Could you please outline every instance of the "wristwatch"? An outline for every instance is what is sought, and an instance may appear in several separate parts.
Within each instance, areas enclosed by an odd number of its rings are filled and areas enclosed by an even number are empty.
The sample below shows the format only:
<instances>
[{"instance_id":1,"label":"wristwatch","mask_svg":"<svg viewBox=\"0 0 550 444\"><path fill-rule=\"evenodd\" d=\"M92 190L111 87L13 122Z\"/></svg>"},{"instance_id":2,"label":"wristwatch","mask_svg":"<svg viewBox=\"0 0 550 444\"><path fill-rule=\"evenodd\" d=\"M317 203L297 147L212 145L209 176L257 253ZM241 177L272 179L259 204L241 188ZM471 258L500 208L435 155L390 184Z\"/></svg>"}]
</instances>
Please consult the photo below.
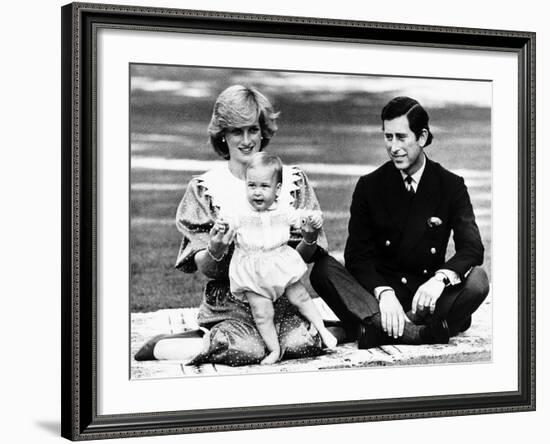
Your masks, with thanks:
<instances>
[{"instance_id":1,"label":"wristwatch","mask_svg":"<svg viewBox=\"0 0 550 444\"><path fill-rule=\"evenodd\" d=\"M443 282L445 287L449 286L450 285L450 281L449 279L444 273L440 272L436 272L434 276L435 279L441 282Z\"/></svg>"}]
</instances>

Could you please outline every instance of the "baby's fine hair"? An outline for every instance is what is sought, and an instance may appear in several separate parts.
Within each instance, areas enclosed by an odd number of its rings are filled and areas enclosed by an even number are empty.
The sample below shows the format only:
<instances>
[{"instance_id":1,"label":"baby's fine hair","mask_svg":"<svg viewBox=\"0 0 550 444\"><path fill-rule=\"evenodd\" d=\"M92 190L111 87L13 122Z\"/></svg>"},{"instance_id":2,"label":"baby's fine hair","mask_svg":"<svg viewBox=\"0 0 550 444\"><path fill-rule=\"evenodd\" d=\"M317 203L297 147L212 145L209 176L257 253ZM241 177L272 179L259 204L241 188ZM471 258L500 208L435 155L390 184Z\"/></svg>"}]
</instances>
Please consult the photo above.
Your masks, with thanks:
<instances>
[{"instance_id":1,"label":"baby's fine hair","mask_svg":"<svg viewBox=\"0 0 550 444\"><path fill-rule=\"evenodd\" d=\"M268 167L272 169L276 179L276 183L278 184L282 183L283 178L282 175L282 170L283 168L281 159L276 155L265 152L258 152L253 155L248 163L246 167L245 176L249 169L260 166L261 167Z\"/></svg>"}]
</instances>

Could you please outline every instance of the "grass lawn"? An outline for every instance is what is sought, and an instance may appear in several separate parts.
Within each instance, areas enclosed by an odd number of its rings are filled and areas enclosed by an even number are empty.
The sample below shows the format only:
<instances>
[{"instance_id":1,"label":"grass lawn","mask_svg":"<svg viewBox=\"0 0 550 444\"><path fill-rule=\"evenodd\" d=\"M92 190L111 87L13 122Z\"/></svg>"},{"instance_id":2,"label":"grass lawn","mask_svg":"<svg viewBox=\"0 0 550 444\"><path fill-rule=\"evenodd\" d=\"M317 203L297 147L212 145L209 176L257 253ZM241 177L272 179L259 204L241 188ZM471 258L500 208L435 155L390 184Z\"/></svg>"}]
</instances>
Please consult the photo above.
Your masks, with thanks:
<instances>
[{"instance_id":1,"label":"grass lawn","mask_svg":"<svg viewBox=\"0 0 550 444\"><path fill-rule=\"evenodd\" d=\"M131 217L130 256L131 260L130 293L131 312L144 312L167 308L190 307L199 305L205 279L199 273L186 274L173 269L180 240L174 221L177 206L191 177L199 172L146 169L133 169L131 179L132 187L130 203ZM380 134L355 134L352 127L346 131L341 127L337 134L332 133L329 125L320 128L298 125L283 132L282 142L276 137L269 149L280 155L286 163L299 165L307 163L379 165L386 160L386 154L381 145ZM433 159L452 169L478 170L486 176L471 181L470 192L486 250L485 266L490 275L491 253L490 177L485 174L490 169L489 134L478 131L476 137L460 135L440 128L433 146L427 149L428 155ZM347 176L328 174L308 173L325 214L325 227L331 252L342 253L346 242L349 205L355 184L359 176ZM169 140L156 136L149 134L133 134L132 140L140 140L139 149L132 151L132 156L177 159L188 158L202 160L216 160L215 155L198 133L187 136L195 141L188 145L189 141L182 146L179 139ZM308 134L316 134L311 144L307 144ZM451 241L448 254L452 254L453 246ZM187 149L200 146L200 150Z\"/></svg>"},{"instance_id":2,"label":"grass lawn","mask_svg":"<svg viewBox=\"0 0 550 444\"><path fill-rule=\"evenodd\" d=\"M279 130L267 148L280 156L286 164L317 164L335 166L332 170L322 173L304 168L315 189L325 215L325 227L331 253L342 254L346 240L350 199L357 179L371 167L380 165L387 160L382 138L379 112L388 99L403 91L362 90L358 87L368 76L343 76L325 75L309 73L306 80L298 74L259 71L204 69L136 64L131 67L130 130L132 168L130 203L130 307L132 312L146 312L166 308L194 307L199 304L205 279L199 273L187 274L175 270L174 265L180 241L174 222L176 209L190 179L203 171L169 168L137 168L137 160L165 159L169 165L186 160L210 161L219 159L208 144L206 129L211 115L214 95L230 84L254 84L270 98L281 113L278 120ZM485 248L485 267L491 276L491 151L491 112L488 106L450 104L446 96L447 105L429 109L434 142L426 151L430 158L452 170L465 173ZM338 165L353 165L354 174L337 174ZM440 81L424 79L431 87ZM401 80L393 79L392 84L397 86ZM337 90L344 83L348 89ZM452 241L447 254L452 254Z\"/></svg>"}]
</instances>

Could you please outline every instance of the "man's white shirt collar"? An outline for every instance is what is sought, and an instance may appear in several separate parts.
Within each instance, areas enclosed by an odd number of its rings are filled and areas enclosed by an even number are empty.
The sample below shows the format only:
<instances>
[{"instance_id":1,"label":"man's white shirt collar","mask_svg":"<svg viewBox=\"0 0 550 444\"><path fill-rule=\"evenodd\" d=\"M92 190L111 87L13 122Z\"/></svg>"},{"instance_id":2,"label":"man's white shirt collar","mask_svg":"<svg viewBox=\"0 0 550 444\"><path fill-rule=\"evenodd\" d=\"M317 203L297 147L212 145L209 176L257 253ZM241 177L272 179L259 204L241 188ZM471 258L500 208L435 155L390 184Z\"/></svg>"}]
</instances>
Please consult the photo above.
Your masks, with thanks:
<instances>
[{"instance_id":1,"label":"man's white shirt collar","mask_svg":"<svg viewBox=\"0 0 550 444\"><path fill-rule=\"evenodd\" d=\"M424 160L422 165L420 169L415 173L411 176L412 180L411 185L412 185L415 192L416 192L421 178L426 165L426 156L424 156ZM404 182L407 176L408 178L408 174L400 170L402 176ZM406 186L405 181L404 184Z\"/></svg>"}]
</instances>

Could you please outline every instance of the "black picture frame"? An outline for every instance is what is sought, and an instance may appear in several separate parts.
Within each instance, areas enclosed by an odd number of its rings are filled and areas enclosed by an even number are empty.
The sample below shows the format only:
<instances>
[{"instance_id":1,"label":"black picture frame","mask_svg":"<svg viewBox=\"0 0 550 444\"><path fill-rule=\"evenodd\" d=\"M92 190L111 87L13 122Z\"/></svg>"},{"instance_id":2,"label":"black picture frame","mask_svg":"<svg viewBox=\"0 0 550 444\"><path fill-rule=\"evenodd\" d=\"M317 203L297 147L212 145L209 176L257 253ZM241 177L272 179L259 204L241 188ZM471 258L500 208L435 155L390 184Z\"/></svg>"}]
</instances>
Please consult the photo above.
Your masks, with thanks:
<instances>
[{"instance_id":1,"label":"black picture frame","mask_svg":"<svg viewBox=\"0 0 550 444\"><path fill-rule=\"evenodd\" d=\"M62 79L62 195L62 436L72 440L111 438L292 426L524 411L535 410L535 33L525 32L338 20L315 18L275 16L79 3L73 3L62 7ZM519 105L518 174L519 223L518 292L518 389L514 391L477 394L337 402L129 414L102 416L97 414L96 348L96 255L98 247L96 243L96 125L95 46L96 31L99 27L268 37L445 48L513 52L518 56Z\"/></svg>"}]
</instances>

